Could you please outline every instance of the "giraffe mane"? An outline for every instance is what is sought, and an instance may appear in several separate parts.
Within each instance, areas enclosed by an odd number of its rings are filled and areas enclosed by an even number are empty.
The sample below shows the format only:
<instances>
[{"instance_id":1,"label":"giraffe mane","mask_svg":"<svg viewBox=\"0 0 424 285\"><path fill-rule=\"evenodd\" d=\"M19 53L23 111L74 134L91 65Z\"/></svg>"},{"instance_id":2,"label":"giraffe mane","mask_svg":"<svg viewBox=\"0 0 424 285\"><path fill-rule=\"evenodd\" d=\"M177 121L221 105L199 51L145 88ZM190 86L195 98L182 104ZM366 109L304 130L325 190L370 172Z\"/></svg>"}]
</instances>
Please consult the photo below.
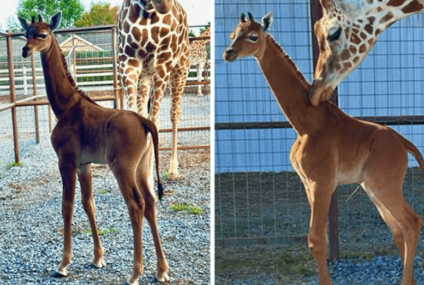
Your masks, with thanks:
<instances>
[{"instance_id":1,"label":"giraffe mane","mask_svg":"<svg viewBox=\"0 0 424 285\"><path fill-rule=\"evenodd\" d=\"M298 67L291 57L284 52L284 50L278 42L276 42L274 38L269 34L268 35L268 36L272 41L274 45L278 48L281 53L282 53L283 57L293 69L301 82L307 86L307 88L310 88L310 82L307 80L299 69Z\"/></svg>"},{"instance_id":2,"label":"giraffe mane","mask_svg":"<svg viewBox=\"0 0 424 285\"><path fill-rule=\"evenodd\" d=\"M59 46L57 39L54 36L53 38L55 42L60 51L62 64L65 69L67 74L67 78L72 87L74 87L75 91L85 99L90 102L97 105L97 103L96 103L78 87L74 79L70 73L67 65L65 56L62 50Z\"/></svg>"}]
</instances>

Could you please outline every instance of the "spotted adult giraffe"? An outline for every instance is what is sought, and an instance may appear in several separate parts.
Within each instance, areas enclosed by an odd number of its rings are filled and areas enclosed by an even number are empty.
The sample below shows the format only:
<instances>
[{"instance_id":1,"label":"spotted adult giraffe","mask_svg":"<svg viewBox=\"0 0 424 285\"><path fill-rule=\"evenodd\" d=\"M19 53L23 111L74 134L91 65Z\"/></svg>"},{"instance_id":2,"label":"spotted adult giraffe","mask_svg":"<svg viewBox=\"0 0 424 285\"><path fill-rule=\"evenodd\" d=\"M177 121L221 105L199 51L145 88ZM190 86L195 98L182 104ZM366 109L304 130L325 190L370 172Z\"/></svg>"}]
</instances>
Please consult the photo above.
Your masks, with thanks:
<instances>
[{"instance_id":1,"label":"spotted adult giraffe","mask_svg":"<svg viewBox=\"0 0 424 285\"><path fill-rule=\"evenodd\" d=\"M190 59L191 65L196 65L197 71L197 78L200 83L201 80L201 76L206 64L207 64L208 60L208 54L206 49L206 45L210 43L210 39L207 39L203 40L196 40L191 43L190 48ZM207 28L207 29L203 31L200 35L200 37L210 37L210 27ZM196 95L200 97L203 96L202 91L201 85L198 85L198 90Z\"/></svg>"},{"instance_id":2,"label":"spotted adult giraffe","mask_svg":"<svg viewBox=\"0 0 424 285\"><path fill-rule=\"evenodd\" d=\"M311 103L316 106L330 98L336 86L354 70L363 60L374 45L382 31L386 29L396 22L411 15L421 12L424 8L424 0L330 0L320 0L323 10L323 17L315 23L314 30L318 41L320 53L318 61L314 75L314 79L311 91Z\"/></svg>"},{"instance_id":3,"label":"spotted adult giraffe","mask_svg":"<svg viewBox=\"0 0 424 285\"><path fill-rule=\"evenodd\" d=\"M118 25L120 46L119 51L119 76L124 92L128 108L146 117L149 111L149 117L159 129L159 123L158 116L160 104L166 87L169 81L172 101L171 116L173 135L173 140L169 173L171 179L178 177L177 142L177 131L181 110L180 103L189 69L189 44L187 18L186 13L180 4L175 0L124 0L119 14ZM151 108L147 110L147 98L150 94ZM138 94L136 89L140 80L140 89Z\"/></svg>"}]
</instances>

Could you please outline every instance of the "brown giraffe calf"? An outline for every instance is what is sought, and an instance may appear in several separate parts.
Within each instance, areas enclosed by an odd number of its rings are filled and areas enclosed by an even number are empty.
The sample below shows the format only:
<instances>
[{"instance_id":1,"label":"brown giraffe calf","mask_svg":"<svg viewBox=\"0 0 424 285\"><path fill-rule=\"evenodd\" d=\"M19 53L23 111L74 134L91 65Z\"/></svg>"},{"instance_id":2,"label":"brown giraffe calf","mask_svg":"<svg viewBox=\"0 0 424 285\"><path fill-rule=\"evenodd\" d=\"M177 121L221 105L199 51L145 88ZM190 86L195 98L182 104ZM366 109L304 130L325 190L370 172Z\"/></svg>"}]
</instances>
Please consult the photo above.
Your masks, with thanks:
<instances>
[{"instance_id":1,"label":"brown giraffe calf","mask_svg":"<svg viewBox=\"0 0 424 285\"><path fill-rule=\"evenodd\" d=\"M64 56L52 31L59 26L61 16L60 12L51 18L51 24L44 23L39 15L39 22L28 22L22 18L18 18L26 33L27 42L23 49L22 56L26 58L35 52L41 52L41 57L48 99L58 121L51 135L51 141L58 158L63 185L62 212L64 220L64 247L62 261L57 270L52 273L52 277L63 277L68 275L67 268L71 261L71 242L72 220L76 178L77 173L81 186L81 196L83 207L89 219L93 235L94 247L93 265L98 268L105 266L104 253L97 230L92 190L91 171L91 163L108 164L118 182L120 189L128 208L134 235L134 259L133 272L126 284L136 284L143 271L142 240L142 222L144 214L150 225L157 254L157 271L156 278L160 281L168 280L167 272L168 264L163 253L156 223L155 205L156 197L153 190L150 155L149 132L154 144L159 195L160 199L163 191L160 179L159 171L158 138L157 129L153 122L131 111L107 109L98 105L77 88L76 83L68 72Z\"/></svg>"},{"instance_id":2,"label":"brown giraffe calf","mask_svg":"<svg viewBox=\"0 0 424 285\"><path fill-rule=\"evenodd\" d=\"M241 57L254 56L260 67L280 107L298 134L290 153L290 161L303 182L311 209L310 227L308 235L308 242L319 271L319 281L321 285L331 284L326 261L326 228L327 216L332 194L338 185L353 183L360 183L376 207L392 233L403 263L403 272L402 285L414 285L413 268L414 255L422 222L421 217L414 212L405 201L402 194L402 184L408 164L407 152L412 153L424 172L424 161L419 151L413 144L391 129L384 126L358 120L347 115L331 102L324 102L317 107L313 106L309 99L310 84L298 70L295 64L284 52L268 32L273 20L272 12L262 18L262 24L255 22L250 12L248 21L242 13L240 22L231 35L233 41L224 54L224 59L231 62Z\"/></svg>"}]
</instances>

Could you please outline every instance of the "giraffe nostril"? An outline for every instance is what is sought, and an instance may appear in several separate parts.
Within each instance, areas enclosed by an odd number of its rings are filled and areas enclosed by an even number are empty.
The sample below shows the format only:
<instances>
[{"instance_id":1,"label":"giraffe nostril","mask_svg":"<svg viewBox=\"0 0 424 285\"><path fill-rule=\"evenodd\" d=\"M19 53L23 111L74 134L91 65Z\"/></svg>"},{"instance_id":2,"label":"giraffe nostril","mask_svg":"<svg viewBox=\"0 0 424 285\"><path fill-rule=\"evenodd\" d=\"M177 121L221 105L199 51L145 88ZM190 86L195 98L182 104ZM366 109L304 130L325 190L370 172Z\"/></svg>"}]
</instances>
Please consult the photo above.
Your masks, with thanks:
<instances>
[{"instance_id":1,"label":"giraffe nostril","mask_svg":"<svg viewBox=\"0 0 424 285\"><path fill-rule=\"evenodd\" d=\"M24 46L22 50L22 56L25 58L29 55L30 49L28 46Z\"/></svg>"},{"instance_id":2,"label":"giraffe nostril","mask_svg":"<svg viewBox=\"0 0 424 285\"><path fill-rule=\"evenodd\" d=\"M233 55L235 53L234 49L231 48L226 50L226 54L229 56Z\"/></svg>"}]
</instances>

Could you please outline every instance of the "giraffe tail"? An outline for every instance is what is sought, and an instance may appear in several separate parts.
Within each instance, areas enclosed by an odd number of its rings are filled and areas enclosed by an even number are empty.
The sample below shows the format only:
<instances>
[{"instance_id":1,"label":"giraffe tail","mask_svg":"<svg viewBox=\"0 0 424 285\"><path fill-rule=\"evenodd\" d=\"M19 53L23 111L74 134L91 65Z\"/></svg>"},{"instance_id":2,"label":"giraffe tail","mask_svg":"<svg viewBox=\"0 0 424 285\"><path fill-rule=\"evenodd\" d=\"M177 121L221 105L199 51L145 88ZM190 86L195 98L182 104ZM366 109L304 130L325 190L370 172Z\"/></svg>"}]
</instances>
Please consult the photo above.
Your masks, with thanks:
<instances>
[{"instance_id":1,"label":"giraffe tail","mask_svg":"<svg viewBox=\"0 0 424 285\"><path fill-rule=\"evenodd\" d=\"M407 150L410 153L414 156L418 163L423 173L424 171L424 160L422 155L418 149L413 143L406 139L402 136L400 134L396 133L404 146Z\"/></svg>"},{"instance_id":2,"label":"giraffe tail","mask_svg":"<svg viewBox=\"0 0 424 285\"><path fill-rule=\"evenodd\" d=\"M163 184L162 186L159 170L159 149L158 136L158 132L155 124L150 120L138 115L138 117L140 121L146 130L151 133L152 138L153 142L155 159L156 163L156 169L158 185L158 194L159 200L161 200L163 195L164 189Z\"/></svg>"}]
</instances>

